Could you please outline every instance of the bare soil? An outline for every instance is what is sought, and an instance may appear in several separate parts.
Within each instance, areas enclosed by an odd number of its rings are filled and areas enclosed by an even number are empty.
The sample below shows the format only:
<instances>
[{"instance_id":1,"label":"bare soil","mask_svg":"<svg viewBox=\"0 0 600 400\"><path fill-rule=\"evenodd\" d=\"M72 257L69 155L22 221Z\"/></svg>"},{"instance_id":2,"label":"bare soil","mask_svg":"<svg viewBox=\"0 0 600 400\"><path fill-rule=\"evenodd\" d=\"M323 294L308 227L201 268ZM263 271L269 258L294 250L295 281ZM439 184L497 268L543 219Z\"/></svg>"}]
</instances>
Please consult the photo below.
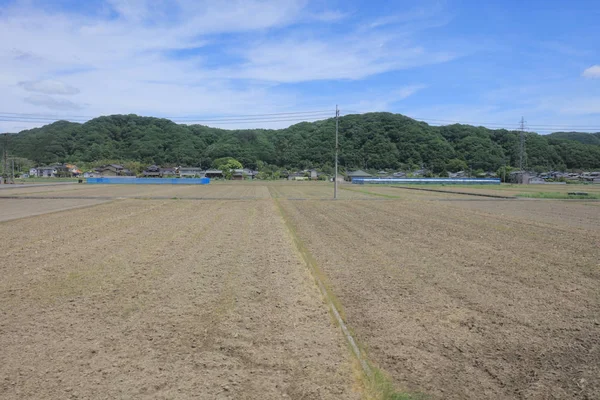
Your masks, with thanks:
<instances>
[{"instance_id":1,"label":"bare soil","mask_svg":"<svg viewBox=\"0 0 600 400\"><path fill-rule=\"evenodd\" d=\"M309 274L295 252L273 201L158 201L124 200L89 208L0 223L0 233L4 239L0 271L0 399L46 398L111 399L151 398L156 399L357 399L350 355Z\"/></svg>"},{"instance_id":2,"label":"bare soil","mask_svg":"<svg viewBox=\"0 0 600 400\"><path fill-rule=\"evenodd\" d=\"M600 202L568 201L557 200L553 201L526 199L512 201L487 199L472 201L456 201L448 202L448 206L466 209L483 217L492 218L492 214L502 219L509 219L534 222L540 225L546 223L549 229L558 229L567 226L577 229L586 229L597 232L600 228L600 213L592 206L600 206Z\"/></svg>"},{"instance_id":3,"label":"bare soil","mask_svg":"<svg viewBox=\"0 0 600 400\"><path fill-rule=\"evenodd\" d=\"M245 185L234 183L231 184L209 185L157 185L93 184L69 185L68 187L48 186L33 188L14 189L10 191L0 192L0 196L57 197L83 197L146 198L160 197L165 198L195 198L218 199L265 199L270 197L269 192L265 185Z\"/></svg>"},{"instance_id":4,"label":"bare soil","mask_svg":"<svg viewBox=\"0 0 600 400\"><path fill-rule=\"evenodd\" d=\"M547 202L534 202L541 210L530 213L520 210L521 201L502 210L486 211L484 201L473 211L467 201L464 209L448 202L387 201L383 202L298 202L282 200L283 206L305 244L329 279L329 283L343 307L346 319L374 362L387 372L400 390L425 393L436 399L535 399L600 399L600 224L563 223L576 214L581 222L595 212L595 207L572 209L553 219L558 207L569 208L571 203L549 206Z\"/></svg>"},{"instance_id":5,"label":"bare soil","mask_svg":"<svg viewBox=\"0 0 600 400\"><path fill-rule=\"evenodd\" d=\"M535 193L557 193L580 192L587 192L593 194L600 194L600 185L594 184L587 185L573 184L564 184L560 185L544 184L518 185L516 184L503 184L499 185L411 185L410 187L428 189L442 190L449 193L454 192L458 192L507 196L516 196L520 194ZM412 190L402 190L405 192L409 191L416 192Z\"/></svg>"},{"instance_id":6,"label":"bare soil","mask_svg":"<svg viewBox=\"0 0 600 400\"><path fill-rule=\"evenodd\" d=\"M0 273L0 399L42 398L119 399L137 398L178 399L360 399L359 370L293 244L274 201L279 202L287 219L324 274L321 278L332 291L348 325L373 362L387 374L400 392L423 393L434 399L600 399L600 203L541 200L483 200L452 194L405 191L382 186L340 185L340 201L330 201L334 185L324 182L231 182L204 186L76 185L24 188L0 191L0 196L27 196L35 199L0 199L0 235L4 237Z\"/></svg>"},{"instance_id":7,"label":"bare soil","mask_svg":"<svg viewBox=\"0 0 600 400\"><path fill-rule=\"evenodd\" d=\"M105 202L100 200L86 199L62 199L58 200L52 199L46 199L42 200L34 199L4 199L0 198L0 222L43 214L47 213L96 205Z\"/></svg>"}]
</instances>

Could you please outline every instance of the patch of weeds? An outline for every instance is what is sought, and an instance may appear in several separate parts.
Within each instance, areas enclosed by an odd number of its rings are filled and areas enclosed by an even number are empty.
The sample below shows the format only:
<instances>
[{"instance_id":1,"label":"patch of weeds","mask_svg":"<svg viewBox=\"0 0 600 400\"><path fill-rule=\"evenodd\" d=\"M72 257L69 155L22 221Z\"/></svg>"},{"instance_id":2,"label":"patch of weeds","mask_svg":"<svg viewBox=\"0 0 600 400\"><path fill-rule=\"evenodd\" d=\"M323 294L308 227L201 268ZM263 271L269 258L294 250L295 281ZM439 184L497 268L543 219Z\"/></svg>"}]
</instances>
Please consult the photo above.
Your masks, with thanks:
<instances>
[{"instance_id":1,"label":"patch of weeds","mask_svg":"<svg viewBox=\"0 0 600 400\"><path fill-rule=\"evenodd\" d=\"M516 195L517 197L530 198L553 199L600 199L600 194L589 193L588 195L571 195L567 193L553 192L532 192L530 193L521 193Z\"/></svg>"},{"instance_id":2,"label":"patch of weeds","mask_svg":"<svg viewBox=\"0 0 600 400\"><path fill-rule=\"evenodd\" d=\"M428 400L430 397L424 394L420 393L397 392L389 378L379 369L371 366L372 372L371 376L366 377L367 382L366 383L367 390L371 395L373 399L382 400Z\"/></svg>"}]
</instances>

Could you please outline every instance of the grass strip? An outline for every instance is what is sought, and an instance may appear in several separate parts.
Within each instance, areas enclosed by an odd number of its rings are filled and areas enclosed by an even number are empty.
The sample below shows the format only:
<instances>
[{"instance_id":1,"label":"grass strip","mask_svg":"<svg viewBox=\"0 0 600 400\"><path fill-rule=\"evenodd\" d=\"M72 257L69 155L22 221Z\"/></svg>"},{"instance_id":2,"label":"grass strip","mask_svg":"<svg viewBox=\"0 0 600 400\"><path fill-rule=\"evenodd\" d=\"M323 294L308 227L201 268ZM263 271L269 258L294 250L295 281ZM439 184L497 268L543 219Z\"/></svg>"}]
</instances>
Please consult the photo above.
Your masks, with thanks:
<instances>
[{"instance_id":1,"label":"grass strip","mask_svg":"<svg viewBox=\"0 0 600 400\"><path fill-rule=\"evenodd\" d=\"M555 192L531 192L527 193L520 193L516 195L517 197L528 198L554 199L590 199L594 200L596 199L600 199L600 194L590 193L587 195L571 195L567 193Z\"/></svg>"},{"instance_id":2,"label":"grass strip","mask_svg":"<svg viewBox=\"0 0 600 400\"><path fill-rule=\"evenodd\" d=\"M279 199L274 199L278 211L282 218L294 245L308 268L332 314L335 321L342 331L354 358L360 365L360 380L365 390L364 394L366 399L371 400L427 400L428 396L418 393L401 393L396 391L392 382L386 373L372 364L368 359L365 349L360 344L346 323L341 305L327 282L326 275L318 265L314 257L300 238L293 223L284 210Z\"/></svg>"},{"instance_id":3,"label":"grass strip","mask_svg":"<svg viewBox=\"0 0 600 400\"><path fill-rule=\"evenodd\" d=\"M401 189L415 190L433 192L446 193L462 195L474 196L494 198L505 199L513 199L516 197L511 196L501 195L489 194L477 193L457 191L447 190L433 189L418 187L396 186L389 186L394 188Z\"/></svg>"}]
</instances>

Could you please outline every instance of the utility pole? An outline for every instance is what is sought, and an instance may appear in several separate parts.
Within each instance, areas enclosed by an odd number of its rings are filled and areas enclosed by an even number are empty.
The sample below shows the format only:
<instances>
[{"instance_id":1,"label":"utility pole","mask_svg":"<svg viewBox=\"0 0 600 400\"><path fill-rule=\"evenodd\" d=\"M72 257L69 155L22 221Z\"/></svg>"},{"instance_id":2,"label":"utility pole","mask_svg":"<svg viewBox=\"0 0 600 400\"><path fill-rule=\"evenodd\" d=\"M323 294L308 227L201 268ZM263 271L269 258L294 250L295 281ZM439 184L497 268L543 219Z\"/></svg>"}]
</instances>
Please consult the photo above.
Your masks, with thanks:
<instances>
[{"instance_id":1,"label":"utility pole","mask_svg":"<svg viewBox=\"0 0 600 400\"><path fill-rule=\"evenodd\" d=\"M337 103L336 105L336 122L335 143L335 166L334 187L334 199L337 199L338 185L338 139L339 117L339 111Z\"/></svg>"},{"instance_id":2,"label":"utility pole","mask_svg":"<svg viewBox=\"0 0 600 400\"><path fill-rule=\"evenodd\" d=\"M524 165L525 143L525 133L524 135L525 127L525 121L523 116L521 119L519 129L520 127L520 134L519 157L519 166L520 172L519 171L520 180L519 178L521 184L525 182L524 171Z\"/></svg>"},{"instance_id":3,"label":"utility pole","mask_svg":"<svg viewBox=\"0 0 600 400\"><path fill-rule=\"evenodd\" d=\"M524 163L525 141L524 130L525 132L525 121L523 117L522 116L520 123L520 141L519 162L519 167L522 174L523 171Z\"/></svg>"},{"instance_id":4,"label":"utility pole","mask_svg":"<svg viewBox=\"0 0 600 400\"><path fill-rule=\"evenodd\" d=\"M4 133L4 143L2 155L2 183L6 184L8 181L9 159L8 161L8 142L9 138L8 133Z\"/></svg>"}]
</instances>

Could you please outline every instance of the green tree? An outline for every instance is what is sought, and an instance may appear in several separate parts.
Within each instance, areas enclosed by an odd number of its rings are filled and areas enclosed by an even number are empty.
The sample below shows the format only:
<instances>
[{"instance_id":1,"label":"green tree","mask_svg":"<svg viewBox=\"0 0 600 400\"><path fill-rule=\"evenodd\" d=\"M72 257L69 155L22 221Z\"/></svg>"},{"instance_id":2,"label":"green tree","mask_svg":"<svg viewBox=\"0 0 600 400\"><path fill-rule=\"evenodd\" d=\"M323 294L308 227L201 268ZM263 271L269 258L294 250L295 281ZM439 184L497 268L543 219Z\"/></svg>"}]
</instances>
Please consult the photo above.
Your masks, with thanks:
<instances>
[{"instance_id":1,"label":"green tree","mask_svg":"<svg viewBox=\"0 0 600 400\"><path fill-rule=\"evenodd\" d=\"M456 158L449 160L447 164L446 165L446 169L451 172L455 172L464 171L468 169L468 167L467 163L463 160Z\"/></svg>"},{"instance_id":2,"label":"green tree","mask_svg":"<svg viewBox=\"0 0 600 400\"><path fill-rule=\"evenodd\" d=\"M242 169L243 167L241 163L235 159L231 157L223 157L213 161L213 166L217 169L221 170L225 179L231 179L233 174L233 169Z\"/></svg>"}]
</instances>

